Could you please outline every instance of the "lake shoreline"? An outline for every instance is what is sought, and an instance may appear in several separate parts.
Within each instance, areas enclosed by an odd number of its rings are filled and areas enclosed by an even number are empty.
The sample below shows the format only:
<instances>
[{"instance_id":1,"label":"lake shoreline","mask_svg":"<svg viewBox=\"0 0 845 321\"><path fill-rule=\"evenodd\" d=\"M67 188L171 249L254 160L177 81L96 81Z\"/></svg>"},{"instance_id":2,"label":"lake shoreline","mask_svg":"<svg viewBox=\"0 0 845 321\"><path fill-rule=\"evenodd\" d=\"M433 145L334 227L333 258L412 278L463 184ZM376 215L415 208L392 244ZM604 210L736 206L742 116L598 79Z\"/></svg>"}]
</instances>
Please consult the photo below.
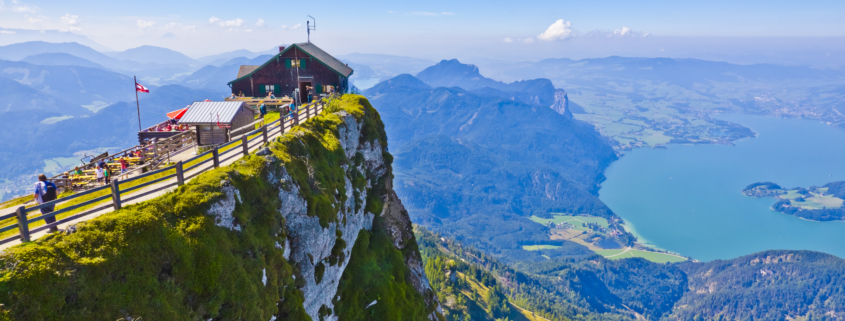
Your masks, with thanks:
<instances>
[{"instance_id":1,"label":"lake shoreline","mask_svg":"<svg viewBox=\"0 0 845 321\"><path fill-rule=\"evenodd\" d=\"M771 203L756 201L735 192L750 182L768 180L786 182L788 186L807 186L845 179L845 170L831 165L845 160L845 152L832 146L845 146L845 130L810 120L741 114L718 114L713 117L739 124L753 130L755 136L736 140L730 145L704 144L669 144L667 149L640 148L627 151L602 172L606 178L598 192L599 197L622 219L626 230L638 238L638 242L660 249L689 256L702 261L733 258L769 249L815 250L845 258L845 249L830 245L845 240L835 228L836 224L813 224L831 222L810 220L791 215L773 216Z\"/></svg>"}]
</instances>

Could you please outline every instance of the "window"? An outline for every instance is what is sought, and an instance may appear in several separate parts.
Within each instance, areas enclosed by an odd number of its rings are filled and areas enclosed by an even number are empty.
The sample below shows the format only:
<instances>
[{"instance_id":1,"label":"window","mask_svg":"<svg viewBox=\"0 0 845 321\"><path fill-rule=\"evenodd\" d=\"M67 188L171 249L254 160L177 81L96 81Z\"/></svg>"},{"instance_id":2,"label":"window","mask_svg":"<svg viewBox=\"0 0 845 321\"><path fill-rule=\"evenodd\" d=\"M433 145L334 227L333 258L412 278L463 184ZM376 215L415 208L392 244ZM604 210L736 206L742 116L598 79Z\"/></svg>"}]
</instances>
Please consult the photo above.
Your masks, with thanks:
<instances>
[{"instance_id":1,"label":"window","mask_svg":"<svg viewBox=\"0 0 845 321\"><path fill-rule=\"evenodd\" d=\"M306 66L305 60L301 59L286 59L285 62L285 67L288 68L303 68L303 70Z\"/></svg>"},{"instance_id":2,"label":"window","mask_svg":"<svg viewBox=\"0 0 845 321\"><path fill-rule=\"evenodd\" d=\"M264 93L276 92L276 86L274 85L264 85Z\"/></svg>"}]
</instances>

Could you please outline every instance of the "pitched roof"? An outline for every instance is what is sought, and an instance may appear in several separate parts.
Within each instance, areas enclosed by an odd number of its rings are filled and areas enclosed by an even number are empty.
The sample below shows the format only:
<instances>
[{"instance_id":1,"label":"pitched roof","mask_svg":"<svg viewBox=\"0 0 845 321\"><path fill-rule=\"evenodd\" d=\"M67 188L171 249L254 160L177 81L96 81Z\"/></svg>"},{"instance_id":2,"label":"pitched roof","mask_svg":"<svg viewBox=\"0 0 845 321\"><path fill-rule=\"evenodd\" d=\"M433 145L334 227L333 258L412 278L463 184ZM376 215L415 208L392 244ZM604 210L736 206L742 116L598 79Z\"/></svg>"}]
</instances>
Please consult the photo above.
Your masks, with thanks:
<instances>
[{"instance_id":1,"label":"pitched roof","mask_svg":"<svg viewBox=\"0 0 845 321\"><path fill-rule=\"evenodd\" d=\"M240 78L245 76L251 73L260 67L261 66L249 65L241 65L238 74L237 78Z\"/></svg>"},{"instance_id":2,"label":"pitched roof","mask_svg":"<svg viewBox=\"0 0 845 321\"><path fill-rule=\"evenodd\" d=\"M294 44L302 50L325 64L330 68L334 70L339 73L345 77L349 77L353 71L353 70L344 63L339 60L335 58L312 43L306 43Z\"/></svg>"},{"instance_id":3,"label":"pitched roof","mask_svg":"<svg viewBox=\"0 0 845 321\"><path fill-rule=\"evenodd\" d=\"M237 79L229 82L228 85L247 77L259 70L274 60L281 55L295 47L306 53L342 76L348 77L353 73L353 69L346 65L346 64L335 58L312 43L304 43L292 44L271 58L266 62L260 66L254 66L242 65L240 68Z\"/></svg>"},{"instance_id":4,"label":"pitched roof","mask_svg":"<svg viewBox=\"0 0 845 321\"><path fill-rule=\"evenodd\" d=\"M189 107L187 112L181 118L180 123L182 124L217 123L219 114L219 122L228 124L232 122L236 114L244 103L239 101L213 101L211 102L195 102Z\"/></svg>"}]
</instances>

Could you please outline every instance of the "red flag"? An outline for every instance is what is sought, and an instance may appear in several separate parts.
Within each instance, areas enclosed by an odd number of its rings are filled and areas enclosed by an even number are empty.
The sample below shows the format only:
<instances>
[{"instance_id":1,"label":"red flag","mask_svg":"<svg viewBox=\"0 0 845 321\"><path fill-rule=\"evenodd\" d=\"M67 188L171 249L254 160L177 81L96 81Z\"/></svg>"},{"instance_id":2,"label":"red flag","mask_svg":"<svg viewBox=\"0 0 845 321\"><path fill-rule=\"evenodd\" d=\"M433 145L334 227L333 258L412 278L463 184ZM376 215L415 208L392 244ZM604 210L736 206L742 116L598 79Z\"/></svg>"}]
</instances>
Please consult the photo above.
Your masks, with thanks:
<instances>
[{"instance_id":1,"label":"red flag","mask_svg":"<svg viewBox=\"0 0 845 321\"><path fill-rule=\"evenodd\" d=\"M136 91L139 92L149 93L149 89L148 89L142 85L137 83L135 83Z\"/></svg>"}]
</instances>

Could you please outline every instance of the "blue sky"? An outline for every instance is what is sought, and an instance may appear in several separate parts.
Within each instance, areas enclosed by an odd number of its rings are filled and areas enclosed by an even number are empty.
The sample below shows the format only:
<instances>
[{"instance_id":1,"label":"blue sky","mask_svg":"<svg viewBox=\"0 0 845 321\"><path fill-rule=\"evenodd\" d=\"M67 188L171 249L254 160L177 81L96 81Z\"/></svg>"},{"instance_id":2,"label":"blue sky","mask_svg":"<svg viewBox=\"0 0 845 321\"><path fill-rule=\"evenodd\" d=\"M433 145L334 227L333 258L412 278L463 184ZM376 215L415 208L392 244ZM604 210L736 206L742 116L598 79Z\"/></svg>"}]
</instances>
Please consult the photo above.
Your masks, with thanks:
<instances>
[{"instance_id":1,"label":"blue sky","mask_svg":"<svg viewBox=\"0 0 845 321\"><path fill-rule=\"evenodd\" d=\"M379 1L311 1L307 2L277 1L85 1L0 0L0 27L10 29L64 30L83 35L109 48L123 50L143 45L156 45L174 49L195 57L238 49L265 50L278 44L305 41L304 23L308 13L317 18L318 28L312 40L336 52L381 52L406 55L433 56L443 53L458 55L470 53L491 58L500 54L511 58L520 50L508 50L507 46L524 48L530 46L540 56L576 50L587 56L604 54L603 48L627 47L637 54L639 44L621 38L689 39L698 37L715 38L783 38L783 48L790 48L789 38L845 37L845 1L498 1L435 1L413 2ZM644 40L657 53L664 46L653 40ZM557 28L547 35L547 30L557 24ZM825 40L815 40L824 46Z\"/></svg>"}]
</instances>

